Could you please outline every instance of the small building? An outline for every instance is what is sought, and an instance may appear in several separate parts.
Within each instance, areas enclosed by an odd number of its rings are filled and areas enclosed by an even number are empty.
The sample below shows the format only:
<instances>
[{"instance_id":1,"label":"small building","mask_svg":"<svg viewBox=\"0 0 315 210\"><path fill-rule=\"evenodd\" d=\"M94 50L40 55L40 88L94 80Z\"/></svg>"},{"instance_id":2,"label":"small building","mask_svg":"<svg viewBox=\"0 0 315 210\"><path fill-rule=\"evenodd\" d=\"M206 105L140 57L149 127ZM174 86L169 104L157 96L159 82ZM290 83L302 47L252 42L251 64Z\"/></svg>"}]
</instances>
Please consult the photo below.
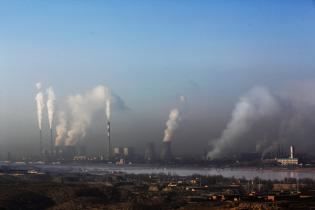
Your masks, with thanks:
<instances>
[{"instance_id":1,"label":"small building","mask_svg":"<svg viewBox=\"0 0 315 210\"><path fill-rule=\"evenodd\" d=\"M277 159L277 162L284 166L293 165L298 165L298 159L296 158L279 158L281 159Z\"/></svg>"}]
</instances>

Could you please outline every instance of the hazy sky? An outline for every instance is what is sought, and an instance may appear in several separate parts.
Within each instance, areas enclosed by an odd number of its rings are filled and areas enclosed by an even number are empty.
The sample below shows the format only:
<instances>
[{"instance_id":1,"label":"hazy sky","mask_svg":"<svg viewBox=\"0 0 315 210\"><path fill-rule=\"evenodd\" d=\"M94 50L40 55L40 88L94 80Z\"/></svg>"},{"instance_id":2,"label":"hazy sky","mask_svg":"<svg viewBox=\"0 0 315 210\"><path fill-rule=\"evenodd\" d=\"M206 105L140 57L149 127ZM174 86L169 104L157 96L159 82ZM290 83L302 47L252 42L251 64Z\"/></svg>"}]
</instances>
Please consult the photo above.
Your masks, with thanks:
<instances>
[{"instance_id":1,"label":"hazy sky","mask_svg":"<svg viewBox=\"0 0 315 210\"><path fill-rule=\"evenodd\" d=\"M220 0L206 1L79 1L27 1L1 0L0 5L0 146L2 152L16 148L22 151L35 151L38 140L38 133L34 98L36 93L35 83L41 81L45 87L52 85L55 89L57 100L57 111L63 107L68 95L82 93L100 84L106 85L112 88L113 92L123 99L129 110L122 112L114 112L112 117L113 145L128 145L138 147L140 152L146 141L162 142L165 125L170 109L176 106L180 94L187 96L187 103L181 126L177 130L173 140L177 152L201 153L211 139L218 138L225 126L239 97L254 86L263 85L274 91L292 82L315 79L315 2L310 0L294 1L236 0L224 1ZM102 118L98 115L89 129L86 137L91 147L100 148L104 132ZM47 113L44 117L44 127L47 128ZM48 140L48 131L44 134Z\"/></svg>"}]
</instances>

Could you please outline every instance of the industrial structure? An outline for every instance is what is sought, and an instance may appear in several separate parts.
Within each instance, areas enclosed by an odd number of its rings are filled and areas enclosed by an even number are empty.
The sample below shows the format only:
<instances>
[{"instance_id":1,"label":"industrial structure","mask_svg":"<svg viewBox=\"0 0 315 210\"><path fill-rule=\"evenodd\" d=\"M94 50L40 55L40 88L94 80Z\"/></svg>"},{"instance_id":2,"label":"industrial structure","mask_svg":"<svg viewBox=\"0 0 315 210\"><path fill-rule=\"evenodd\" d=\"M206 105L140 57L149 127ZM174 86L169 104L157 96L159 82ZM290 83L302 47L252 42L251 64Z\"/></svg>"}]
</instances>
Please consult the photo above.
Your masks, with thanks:
<instances>
[{"instance_id":1,"label":"industrial structure","mask_svg":"<svg viewBox=\"0 0 315 210\"><path fill-rule=\"evenodd\" d=\"M291 144L290 149L290 154L288 158L282 158L276 159L278 163L279 163L284 166L297 165L298 165L298 158L295 158L294 152L294 148Z\"/></svg>"},{"instance_id":2,"label":"industrial structure","mask_svg":"<svg viewBox=\"0 0 315 210\"><path fill-rule=\"evenodd\" d=\"M39 133L39 155L41 159L43 155L42 138L42 131L40 128Z\"/></svg>"},{"instance_id":3,"label":"industrial structure","mask_svg":"<svg viewBox=\"0 0 315 210\"><path fill-rule=\"evenodd\" d=\"M54 150L53 135L53 130L51 127L50 132L50 145L51 147L50 152L51 156L53 156Z\"/></svg>"},{"instance_id":4,"label":"industrial structure","mask_svg":"<svg viewBox=\"0 0 315 210\"><path fill-rule=\"evenodd\" d=\"M107 160L110 160L111 158L111 142L110 127L110 123L108 120L107 125L107 130L108 138L107 153Z\"/></svg>"}]
</instances>

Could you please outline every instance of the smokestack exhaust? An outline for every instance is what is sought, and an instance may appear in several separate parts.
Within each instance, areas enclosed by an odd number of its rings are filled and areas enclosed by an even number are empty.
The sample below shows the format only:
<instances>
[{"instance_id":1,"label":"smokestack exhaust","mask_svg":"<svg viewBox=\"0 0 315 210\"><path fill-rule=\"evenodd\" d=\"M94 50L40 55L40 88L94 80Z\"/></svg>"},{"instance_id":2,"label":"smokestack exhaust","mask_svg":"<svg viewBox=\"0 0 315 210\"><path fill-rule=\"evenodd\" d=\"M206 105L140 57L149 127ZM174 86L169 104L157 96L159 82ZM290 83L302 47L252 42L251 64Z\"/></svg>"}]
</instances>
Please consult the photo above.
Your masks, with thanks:
<instances>
[{"instance_id":1,"label":"smokestack exhaust","mask_svg":"<svg viewBox=\"0 0 315 210\"><path fill-rule=\"evenodd\" d=\"M37 93L35 99L36 103L37 117L38 121L39 135L39 148L40 152L39 154L41 158L42 156L42 115L44 108L44 96L41 90L42 86L41 83L36 83Z\"/></svg>"},{"instance_id":2,"label":"smokestack exhaust","mask_svg":"<svg viewBox=\"0 0 315 210\"><path fill-rule=\"evenodd\" d=\"M52 157L53 153L53 149L54 151L53 144L53 132L52 127L54 115L55 109L55 100L56 100L54 91L52 87L50 86L46 91L47 97L47 101L46 106L47 104L48 118L50 131L51 143L50 141L51 146L51 150L50 152Z\"/></svg>"}]
</instances>

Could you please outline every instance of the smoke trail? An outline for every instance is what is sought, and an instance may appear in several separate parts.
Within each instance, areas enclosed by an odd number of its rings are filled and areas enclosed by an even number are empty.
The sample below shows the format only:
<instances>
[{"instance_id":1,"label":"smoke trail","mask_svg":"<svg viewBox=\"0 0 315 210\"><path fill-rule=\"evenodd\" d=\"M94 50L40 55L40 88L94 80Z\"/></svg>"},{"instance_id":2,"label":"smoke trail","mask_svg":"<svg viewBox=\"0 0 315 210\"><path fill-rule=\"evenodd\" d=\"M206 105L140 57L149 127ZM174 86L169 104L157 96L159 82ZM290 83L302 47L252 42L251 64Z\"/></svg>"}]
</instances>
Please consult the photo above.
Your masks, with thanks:
<instances>
[{"instance_id":1,"label":"smoke trail","mask_svg":"<svg viewBox=\"0 0 315 210\"><path fill-rule=\"evenodd\" d=\"M111 107L116 108L116 110L121 111L128 110L128 108L120 97L114 94L110 96L109 88L100 85L88 91L84 94L79 94L70 96L67 98L66 109L67 112L60 112L58 118L59 118L57 127L56 128L56 134L55 145L73 145L77 143L79 139L84 139L86 134L86 130L91 123L92 118L93 114L97 111L104 110L105 105L107 109L105 109L107 118L110 119Z\"/></svg>"},{"instance_id":2,"label":"smoke trail","mask_svg":"<svg viewBox=\"0 0 315 210\"><path fill-rule=\"evenodd\" d=\"M215 142L213 150L208 153L208 158L215 158L219 156L223 151L228 149L233 146L236 140L251 129L252 125L258 120L264 118L262 117L270 116L277 111L278 107L276 101L267 89L260 87L255 87L248 93L244 96L241 97L234 110L232 114L232 118L223 132L220 138Z\"/></svg>"},{"instance_id":3,"label":"smoke trail","mask_svg":"<svg viewBox=\"0 0 315 210\"><path fill-rule=\"evenodd\" d=\"M174 131L176 130L181 119L180 116L180 110L179 108L175 108L170 111L168 122L167 120L166 124L166 128L164 131L164 135L163 142L167 142L171 141ZM184 100L186 100L184 96L180 96L180 105L186 101Z\"/></svg>"},{"instance_id":4,"label":"smoke trail","mask_svg":"<svg viewBox=\"0 0 315 210\"><path fill-rule=\"evenodd\" d=\"M102 86L98 86L93 89L89 91L84 95L78 95L68 97L68 105L71 111L70 129L67 133L67 137L65 141L65 145L73 145L77 143L78 139L84 138L86 134L86 128L90 125L91 121L92 115L95 111L100 110L103 108L106 102L106 87Z\"/></svg>"},{"instance_id":5,"label":"smoke trail","mask_svg":"<svg viewBox=\"0 0 315 210\"><path fill-rule=\"evenodd\" d=\"M57 126L56 127L56 132L55 145L58 146L63 144L65 143L61 140L63 140L67 131L66 129L67 123L65 116L65 113L64 112L60 112L58 116L59 120L59 122Z\"/></svg>"},{"instance_id":6,"label":"smoke trail","mask_svg":"<svg viewBox=\"0 0 315 210\"><path fill-rule=\"evenodd\" d=\"M55 107L55 95L52 87L49 87L46 92L47 92L47 98L48 96L47 103L48 117L50 129L52 129L52 124L54 115Z\"/></svg>"},{"instance_id":7,"label":"smoke trail","mask_svg":"<svg viewBox=\"0 0 315 210\"><path fill-rule=\"evenodd\" d=\"M42 92L41 89L42 86L41 83L36 83L36 86L38 91L35 98L37 110L38 126L41 131L42 128L42 115L44 108L44 97Z\"/></svg>"},{"instance_id":8,"label":"smoke trail","mask_svg":"<svg viewBox=\"0 0 315 210\"><path fill-rule=\"evenodd\" d=\"M108 93L106 103L106 116L108 121L110 121L111 115L111 95L109 90Z\"/></svg>"},{"instance_id":9,"label":"smoke trail","mask_svg":"<svg viewBox=\"0 0 315 210\"><path fill-rule=\"evenodd\" d=\"M167 122L166 123L167 128L166 128L164 132L164 136L163 141L165 142L170 142L173 135L174 130L175 131L178 126L179 116L179 111L178 109L174 109L170 111L169 118Z\"/></svg>"}]
</instances>

